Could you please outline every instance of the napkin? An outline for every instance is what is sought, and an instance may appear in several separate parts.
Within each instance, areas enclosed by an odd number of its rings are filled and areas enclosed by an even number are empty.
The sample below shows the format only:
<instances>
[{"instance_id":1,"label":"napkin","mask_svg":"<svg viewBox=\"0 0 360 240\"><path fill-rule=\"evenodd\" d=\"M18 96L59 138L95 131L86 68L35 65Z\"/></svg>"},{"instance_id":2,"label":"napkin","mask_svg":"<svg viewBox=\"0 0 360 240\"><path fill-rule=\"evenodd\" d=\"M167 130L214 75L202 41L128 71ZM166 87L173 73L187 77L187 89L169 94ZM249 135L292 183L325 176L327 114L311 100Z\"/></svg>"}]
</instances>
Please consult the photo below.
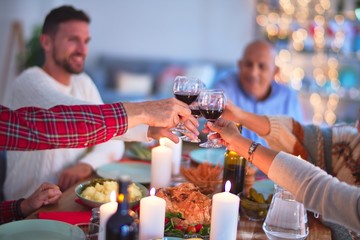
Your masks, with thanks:
<instances>
[{"instance_id":1,"label":"napkin","mask_svg":"<svg viewBox=\"0 0 360 240\"><path fill-rule=\"evenodd\" d=\"M65 222L71 224L84 223L88 223L90 220L91 216L91 212L90 211L88 212L39 212L38 214L38 218L41 219L55 220Z\"/></svg>"}]
</instances>

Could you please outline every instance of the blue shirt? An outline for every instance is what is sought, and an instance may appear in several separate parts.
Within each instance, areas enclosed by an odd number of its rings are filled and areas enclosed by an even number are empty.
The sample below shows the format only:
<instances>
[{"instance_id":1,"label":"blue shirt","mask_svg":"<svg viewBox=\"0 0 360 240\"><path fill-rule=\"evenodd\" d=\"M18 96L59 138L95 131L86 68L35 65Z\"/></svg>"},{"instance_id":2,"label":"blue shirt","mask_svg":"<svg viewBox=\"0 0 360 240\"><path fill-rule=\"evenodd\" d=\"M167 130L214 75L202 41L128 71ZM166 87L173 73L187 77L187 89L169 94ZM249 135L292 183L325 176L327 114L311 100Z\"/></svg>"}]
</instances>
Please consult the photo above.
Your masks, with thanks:
<instances>
[{"instance_id":1,"label":"blue shirt","mask_svg":"<svg viewBox=\"0 0 360 240\"><path fill-rule=\"evenodd\" d=\"M231 100L235 105L248 112L249 112L261 115L284 115L289 116L300 122L303 120L303 117L299 100L298 95L296 92L286 86L273 81L271 85L271 93L265 100L259 101L245 92L244 91L241 86L238 79L238 74L236 71L232 71L220 76L218 81L214 84L214 88L219 89L223 89L227 98ZM243 134L241 135L267 146L266 142L255 133L243 127Z\"/></svg>"}]
</instances>

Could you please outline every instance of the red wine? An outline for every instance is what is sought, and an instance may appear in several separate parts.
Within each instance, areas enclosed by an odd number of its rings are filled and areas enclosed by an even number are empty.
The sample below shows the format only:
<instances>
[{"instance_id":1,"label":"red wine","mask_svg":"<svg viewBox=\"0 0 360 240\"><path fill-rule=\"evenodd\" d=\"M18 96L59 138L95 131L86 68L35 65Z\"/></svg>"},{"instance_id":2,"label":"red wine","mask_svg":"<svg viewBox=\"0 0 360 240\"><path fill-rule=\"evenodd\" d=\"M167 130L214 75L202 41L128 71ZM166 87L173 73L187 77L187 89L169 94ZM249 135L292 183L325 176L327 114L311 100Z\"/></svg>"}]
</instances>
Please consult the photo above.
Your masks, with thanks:
<instances>
[{"instance_id":1,"label":"red wine","mask_svg":"<svg viewBox=\"0 0 360 240\"><path fill-rule=\"evenodd\" d=\"M214 121L219 118L222 114L224 110L225 109L218 110L217 108L216 110L206 109L201 108L199 109L204 118L208 120L209 121Z\"/></svg>"},{"instance_id":2,"label":"red wine","mask_svg":"<svg viewBox=\"0 0 360 240\"><path fill-rule=\"evenodd\" d=\"M194 116L200 116L201 114L200 110L198 109L191 109L191 114Z\"/></svg>"},{"instance_id":3,"label":"red wine","mask_svg":"<svg viewBox=\"0 0 360 240\"><path fill-rule=\"evenodd\" d=\"M199 94L186 92L175 92L174 94L176 98L177 99L189 105L196 100Z\"/></svg>"}]
</instances>

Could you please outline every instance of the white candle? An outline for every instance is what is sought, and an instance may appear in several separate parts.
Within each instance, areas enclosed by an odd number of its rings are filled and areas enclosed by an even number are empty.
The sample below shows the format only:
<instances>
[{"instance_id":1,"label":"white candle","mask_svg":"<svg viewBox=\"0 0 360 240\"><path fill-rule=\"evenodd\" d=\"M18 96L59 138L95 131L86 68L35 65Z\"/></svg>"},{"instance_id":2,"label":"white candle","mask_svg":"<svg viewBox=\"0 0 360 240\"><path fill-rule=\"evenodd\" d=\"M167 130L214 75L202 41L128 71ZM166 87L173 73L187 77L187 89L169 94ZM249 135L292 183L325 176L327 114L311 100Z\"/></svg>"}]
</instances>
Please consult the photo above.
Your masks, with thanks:
<instances>
[{"instance_id":1,"label":"white candle","mask_svg":"<svg viewBox=\"0 0 360 240\"><path fill-rule=\"evenodd\" d=\"M165 211L166 203L164 199L155 196L155 188L152 188L150 192L150 196L140 199L140 216L139 235L139 239L142 240L154 239L163 238L164 234L165 220Z\"/></svg>"},{"instance_id":2,"label":"white candle","mask_svg":"<svg viewBox=\"0 0 360 240\"><path fill-rule=\"evenodd\" d=\"M212 200L211 225L210 236L210 240L224 239L231 240L236 240L237 230L238 218L240 198L237 196L229 192L231 187L230 181L227 181L225 185L225 192L214 194Z\"/></svg>"},{"instance_id":3,"label":"white candle","mask_svg":"<svg viewBox=\"0 0 360 240\"><path fill-rule=\"evenodd\" d=\"M170 186L171 179L172 151L171 149L165 146L160 146L153 148L151 154L151 186L157 188L166 187Z\"/></svg>"},{"instance_id":4,"label":"white candle","mask_svg":"<svg viewBox=\"0 0 360 240\"><path fill-rule=\"evenodd\" d=\"M181 138L177 138L179 139L179 142L178 143L174 143L174 142L167 138L161 138L160 140L160 144L167 147L171 148L173 152L172 159L172 175L179 175L180 173L180 168L182 153L182 142Z\"/></svg>"},{"instance_id":5,"label":"white candle","mask_svg":"<svg viewBox=\"0 0 360 240\"><path fill-rule=\"evenodd\" d=\"M110 198L111 202L107 203L101 205L99 209L100 213L100 226L102 229L102 231L100 231L99 238L99 240L105 240L106 238L106 225L109 218L116 212L118 205L118 204L116 201L116 192L114 191L112 191L110 195Z\"/></svg>"}]
</instances>

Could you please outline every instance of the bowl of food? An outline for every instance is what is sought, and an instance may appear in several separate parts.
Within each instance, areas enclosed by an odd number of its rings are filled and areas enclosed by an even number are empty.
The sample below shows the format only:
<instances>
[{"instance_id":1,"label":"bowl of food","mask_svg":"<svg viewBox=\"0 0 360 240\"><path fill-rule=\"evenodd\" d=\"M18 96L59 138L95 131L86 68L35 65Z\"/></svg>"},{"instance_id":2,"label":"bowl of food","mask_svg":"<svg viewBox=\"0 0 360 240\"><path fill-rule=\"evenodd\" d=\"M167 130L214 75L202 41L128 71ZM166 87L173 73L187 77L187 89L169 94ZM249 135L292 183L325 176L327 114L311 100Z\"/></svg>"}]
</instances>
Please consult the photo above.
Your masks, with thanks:
<instances>
[{"instance_id":1,"label":"bowl of food","mask_svg":"<svg viewBox=\"0 0 360 240\"><path fill-rule=\"evenodd\" d=\"M256 221L263 221L266 217L272 198L272 194L268 195L266 199L262 193L258 193L254 188L250 188L248 196L247 194L241 193L239 195L241 200L240 203L240 207L241 213L245 215L249 220Z\"/></svg>"},{"instance_id":2,"label":"bowl of food","mask_svg":"<svg viewBox=\"0 0 360 240\"><path fill-rule=\"evenodd\" d=\"M200 164L195 168L189 168L181 167L181 172L184 177L190 182L196 185L199 189L201 193L206 194L213 194L221 191L222 177L222 175L223 167L219 165L215 165L215 166L207 162L205 162Z\"/></svg>"},{"instance_id":3,"label":"bowl of food","mask_svg":"<svg viewBox=\"0 0 360 240\"><path fill-rule=\"evenodd\" d=\"M118 192L118 185L115 179L99 179L92 179L94 180L84 182L78 185L75 189L76 196L80 199L81 202L90 207L94 208L99 206L105 203L110 202L110 193L113 191ZM129 198L129 204L131 208L139 204L140 199L148 195L148 191L146 187L139 183L131 183L128 188Z\"/></svg>"}]
</instances>

